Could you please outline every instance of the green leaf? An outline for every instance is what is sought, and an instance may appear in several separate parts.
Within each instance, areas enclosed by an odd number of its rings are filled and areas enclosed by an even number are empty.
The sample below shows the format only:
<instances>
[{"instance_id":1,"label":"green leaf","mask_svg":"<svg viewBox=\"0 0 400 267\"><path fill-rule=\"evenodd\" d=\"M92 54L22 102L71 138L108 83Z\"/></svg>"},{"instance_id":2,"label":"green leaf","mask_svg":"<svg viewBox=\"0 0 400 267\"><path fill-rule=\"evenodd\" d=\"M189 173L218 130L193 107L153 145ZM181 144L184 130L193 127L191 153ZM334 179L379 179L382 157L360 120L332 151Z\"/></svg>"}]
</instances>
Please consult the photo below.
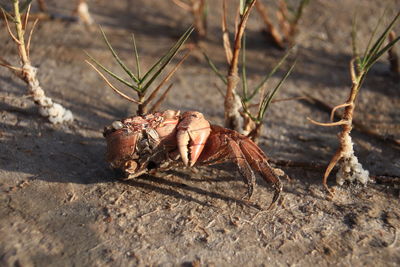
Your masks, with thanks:
<instances>
[{"instance_id":1,"label":"green leaf","mask_svg":"<svg viewBox=\"0 0 400 267\"><path fill-rule=\"evenodd\" d=\"M368 63L365 67L365 69L367 72L377 60L385 53L391 48L400 40L400 36L399 36L393 40L386 45L385 47L380 50L370 59Z\"/></svg>"},{"instance_id":2,"label":"green leaf","mask_svg":"<svg viewBox=\"0 0 400 267\"><path fill-rule=\"evenodd\" d=\"M352 40L352 45L353 57L355 58L356 62L357 69L360 67L361 63L361 61L358 49L357 40L357 30L356 32L357 25L356 27L357 21L357 17L358 16L354 15L354 18L352 22L352 30L351 34Z\"/></svg>"},{"instance_id":3,"label":"green leaf","mask_svg":"<svg viewBox=\"0 0 400 267\"><path fill-rule=\"evenodd\" d=\"M170 48L170 49L161 59L157 61L143 77L140 81L139 84L140 85L145 82L148 77L149 81L141 88L142 92L145 92L147 89L151 84L160 74L163 70L169 63L176 54L181 47L191 34L193 32L194 28L193 26L190 26L187 31L183 34L174 46Z\"/></svg>"},{"instance_id":4,"label":"green leaf","mask_svg":"<svg viewBox=\"0 0 400 267\"><path fill-rule=\"evenodd\" d=\"M247 1L243 0L240 0L239 6L240 14L241 15L243 15L245 11L245 2Z\"/></svg>"},{"instance_id":5,"label":"green leaf","mask_svg":"<svg viewBox=\"0 0 400 267\"><path fill-rule=\"evenodd\" d=\"M21 4L20 9L21 14L23 11L24 13L25 8L26 10L30 4L31 4L32 0L26 0L25 2Z\"/></svg>"},{"instance_id":6,"label":"green leaf","mask_svg":"<svg viewBox=\"0 0 400 267\"><path fill-rule=\"evenodd\" d=\"M128 75L129 77L135 81L135 83L139 83L139 81L137 77L130 71L118 56L112 47L105 34L102 28L100 27L101 32L104 40L113 56L122 68Z\"/></svg>"},{"instance_id":7,"label":"green leaf","mask_svg":"<svg viewBox=\"0 0 400 267\"><path fill-rule=\"evenodd\" d=\"M256 1L254 0L240 0L239 7L239 11L241 16L243 16L247 10L249 6L250 5L251 5L253 1Z\"/></svg>"},{"instance_id":8,"label":"green leaf","mask_svg":"<svg viewBox=\"0 0 400 267\"><path fill-rule=\"evenodd\" d=\"M250 111L248 109L247 105L243 100L241 97L241 102L243 110L249 117L252 121L258 122L258 119L252 115Z\"/></svg>"},{"instance_id":9,"label":"green leaf","mask_svg":"<svg viewBox=\"0 0 400 267\"><path fill-rule=\"evenodd\" d=\"M373 63L371 61L376 62L377 59L376 56L379 52L383 43L386 39L389 33L393 27L395 23L400 16L400 12L398 12L391 22L385 29L384 31L376 41L369 51L368 50L366 58L363 61L363 69L368 70L367 66L371 67Z\"/></svg>"},{"instance_id":10,"label":"green leaf","mask_svg":"<svg viewBox=\"0 0 400 267\"><path fill-rule=\"evenodd\" d=\"M205 58L210 67L215 73L222 81L225 84L227 84L227 80L225 76L221 73L215 65L207 55L204 51L203 54L203 55Z\"/></svg>"},{"instance_id":11,"label":"green leaf","mask_svg":"<svg viewBox=\"0 0 400 267\"><path fill-rule=\"evenodd\" d=\"M137 73L137 77L139 81L140 79L141 74L140 65L139 57L138 53L136 43L134 34L132 34L133 45L134 49L136 63Z\"/></svg>"},{"instance_id":12,"label":"green leaf","mask_svg":"<svg viewBox=\"0 0 400 267\"><path fill-rule=\"evenodd\" d=\"M309 4L310 0L302 0L297 9L294 16L293 23L296 24L297 24L303 13L305 7Z\"/></svg>"},{"instance_id":13,"label":"green leaf","mask_svg":"<svg viewBox=\"0 0 400 267\"><path fill-rule=\"evenodd\" d=\"M381 26L381 23L386 13L387 9L385 9L383 13L379 19L377 24L376 24L374 29L371 35L364 52L362 60L362 64L364 64L367 57L368 52L370 49L371 44L379 27L380 24Z\"/></svg>"},{"instance_id":14,"label":"green leaf","mask_svg":"<svg viewBox=\"0 0 400 267\"><path fill-rule=\"evenodd\" d=\"M264 117L265 113L271 102L274 97L280 88L281 86L290 74L292 71L296 63L296 60L285 74L277 85L273 90L273 91L269 93L265 96L263 100L257 116L258 120L261 121Z\"/></svg>"},{"instance_id":15,"label":"green leaf","mask_svg":"<svg viewBox=\"0 0 400 267\"><path fill-rule=\"evenodd\" d=\"M278 63L266 76L260 83L253 91L249 97L245 100L247 102L251 100L259 91L269 79L271 77L272 77L279 68L290 54L291 50L290 49Z\"/></svg>"},{"instance_id":16,"label":"green leaf","mask_svg":"<svg viewBox=\"0 0 400 267\"><path fill-rule=\"evenodd\" d=\"M194 27L192 26L188 28L188 29L180 38L174 45L174 46L169 49L167 53L154 64L147 72L141 80L140 83L143 83L152 73L157 71L157 69L162 67L165 63L165 62L169 62L183 44L190 35L194 29Z\"/></svg>"},{"instance_id":17,"label":"green leaf","mask_svg":"<svg viewBox=\"0 0 400 267\"><path fill-rule=\"evenodd\" d=\"M140 91L137 87L130 83L126 81L121 77L120 77L109 70L95 59L89 54L85 51L86 55L99 67L115 79L138 92Z\"/></svg>"}]
</instances>

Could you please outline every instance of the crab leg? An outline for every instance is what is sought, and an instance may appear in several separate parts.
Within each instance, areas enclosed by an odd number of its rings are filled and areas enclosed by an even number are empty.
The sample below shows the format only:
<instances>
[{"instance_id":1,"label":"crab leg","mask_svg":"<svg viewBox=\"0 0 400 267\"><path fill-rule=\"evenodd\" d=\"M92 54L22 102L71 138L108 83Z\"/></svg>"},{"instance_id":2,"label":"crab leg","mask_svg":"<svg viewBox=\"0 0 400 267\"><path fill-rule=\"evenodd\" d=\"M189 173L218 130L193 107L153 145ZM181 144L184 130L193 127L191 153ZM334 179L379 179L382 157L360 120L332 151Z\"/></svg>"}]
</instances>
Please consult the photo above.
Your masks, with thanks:
<instances>
[{"instance_id":1,"label":"crab leg","mask_svg":"<svg viewBox=\"0 0 400 267\"><path fill-rule=\"evenodd\" d=\"M255 177L254 173L252 169L241 150L239 145L234 140L230 139L228 142L228 147L230 158L232 158L232 160L237 166L239 172L243 178L247 186L247 198L249 201L253 193L255 184Z\"/></svg>"},{"instance_id":2,"label":"crab leg","mask_svg":"<svg viewBox=\"0 0 400 267\"><path fill-rule=\"evenodd\" d=\"M273 199L271 205L279 198L280 193L282 189L282 185L279 179L272 170L272 169L268 163L267 158L261 149L253 142L249 139L241 139L240 143L240 147L247 161L253 169L257 171L262 177L265 181L271 183L275 191Z\"/></svg>"},{"instance_id":3,"label":"crab leg","mask_svg":"<svg viewBox=\"0 0 400 267\"><path fill-rule=\"evenodd\" d=\"M253 170L260 174L265 181L273 184L275 192L271 205L276 202L279 197L282 187L281 183L278 177L273 173L272 169L268 163L267 158L261 149L256 144L246 137L234 131L218 126L212 125L211 127L212 131L208 139L205 147L198 161L202 164L207 165L216 164L229 161L233 161L237 166L248 187L248 196L251 196L255 182L255 176Z\"/></svg>"},{"instance_id":4,"label":"crab leg","mask_svg":"<svg viewBox=\"0 0 400 267\"><path fill-rule=\"evenodd\" d=\"M237 142L228 136L221 135L217 134L212 134L207 141L205 149L200 157L198 161L200 164L207 165L211 165L223 163L228 162L233 162L237 166L238 170L247 186L247 195L245 196L249 201L252 196L255 184L255 176L253 171L251 167L247 161L239 146Z\"/></svg>"}]
</instances>

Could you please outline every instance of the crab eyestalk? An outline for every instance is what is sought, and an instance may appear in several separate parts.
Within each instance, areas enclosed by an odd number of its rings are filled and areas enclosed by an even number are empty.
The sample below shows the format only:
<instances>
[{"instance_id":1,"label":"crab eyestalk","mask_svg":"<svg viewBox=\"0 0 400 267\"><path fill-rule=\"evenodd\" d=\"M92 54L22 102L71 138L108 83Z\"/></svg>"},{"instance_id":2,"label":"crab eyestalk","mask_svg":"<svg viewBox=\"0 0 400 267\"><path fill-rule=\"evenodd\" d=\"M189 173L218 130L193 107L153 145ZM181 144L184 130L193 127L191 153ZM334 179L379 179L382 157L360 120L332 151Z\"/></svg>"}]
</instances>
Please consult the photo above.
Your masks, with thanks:
<instances>
[{"instance_id":1,"label":"crab eyestalk","mask_svg":"<svg viewBox=\"0 0 400 267\"><path fill-rule=\"evenodd\" d=\"M247 199L251 198L255 184L255 172L259 174L266 182L271 183L274 190L274 194L271 206L279 197L282 188L282 184L268 163L268 159L261 149L247 137L233 130L210 124L201 113L194 111L187 111L182 114L178 111L168 110L166 111L153 113L142 116L129 117L121 121L117 121L105 128L104 135L107 141L107 160L113 168L120 170L125 174L125 179L131 179L143 174L170 169L174 167L184 165L190 167L194 165L211 165L226 162L233 162L247 185Z\"/></svg>"}]
</instances>

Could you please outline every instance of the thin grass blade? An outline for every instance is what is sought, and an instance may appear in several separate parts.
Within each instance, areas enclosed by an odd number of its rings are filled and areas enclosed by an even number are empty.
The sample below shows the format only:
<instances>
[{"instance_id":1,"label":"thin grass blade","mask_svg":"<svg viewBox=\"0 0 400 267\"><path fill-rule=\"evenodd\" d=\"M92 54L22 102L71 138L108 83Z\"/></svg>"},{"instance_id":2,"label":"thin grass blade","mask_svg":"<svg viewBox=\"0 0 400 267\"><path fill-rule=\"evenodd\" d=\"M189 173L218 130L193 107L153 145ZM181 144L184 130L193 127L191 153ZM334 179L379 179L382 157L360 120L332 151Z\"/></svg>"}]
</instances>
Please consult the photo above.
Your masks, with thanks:
<instances>
[{"instance_id":1,"label":"thin grass blade","mask_svg":"<svg viewBox=\"0 0 400 267\"><path fill-rule=\"evenodd\" d=\"M166 97L173 85L174 84L170 84L164 92L160 97L154 104L149 111L151 113L152 113L158 110L160 106L164 101Z\"/></svg>"},{"instance_id":2,"label":"thin grass blade","mask_svg":"<svg viewBox=\"0 0 400 267\"><path fill-rule=\"evenodd\" d=\"M144 107L145 106L149 103L155 98L159 91L163 86L163 85L169 81L169 80L178 69L182 63L186 60L189 55L191 51L189 50L175 66L163 79L159 84L153 91L149 96L143 103Z\"/></svg>"},{"instance_id":3,"label":"thin grass blade","mask_svg":"<svg viewBox=\"0 0 400 267\"><path fill-rule=\"evenodd\" d=\"M192 25L183 35L178 41L167 53L167 54L162 57L145 75L140 82L139 85L143 83L147 78L148 77L150 77L149 81L142 87L141 91L144 93L151 84L160 74L163 70L169 63L176 54L181 47L188 38L195 28ZM151 77L148 75L152 74L152 76Z\"/></svg>"},{"instance_id":4,"label":"thin grass blade","mask_svg":"<svg viewBox=\"0 0 400 267\"><path fill-rule=\"evenodd\" d=\"M20 12L24 12L28 7L32 1L33 0L27 0L22 4L21 4L20 8Z\"/></svg>"},{"instance_id":5,"label":"thin grass blade","mask_svg":"<svg viewBox=\"0 0 400 267\"><path fill-rule=\"evenodd\" d=\"M136 64L137 74L137 78L140 82L141 77L140 79L141 73L139 57L136 44L135 37L133 33L132 35L133 45L135 56Z\"/></svg>"},{"instance_id":6,"label":"thin grass blade","mask_svg":"<svg viewBox=\"0 0 400 267\"><path fill-rule=\"evenodd\" d=\"M115 79L138 92L140 91L136 86L126 81L121 77L120 77L108 69L95 59L89 54L85 51L86 55L99 67Z\"/></svg>"},{"instance_id":7,"label":"thin grass blade","mask_svg":"<svg viewBox=\"0 0 400 267\"><path fill-rule=\"evenodd\" d=\"M277 85L273 90L264 97L263 102L260 109L259 108L258 116L257 116L260 121L264 118L265 113L271 102L274 97L277 93L280 88L292 71L296 64L296 60L285 74Z\"/></svg>"},{"instance_id":8,"label":"thin grass blade","mask_svg":"<svg viewBox=\"0 0 400 267\"><path fill-rule=\"evenodd\" d=\"M258 122L258 119L251 114L250 110L249 110L247 105L243 100L241 97L241 102L243 110L249 117L252 121L257 122Z\"/></svg>"},{"instance_id":9,"label":"thin grass blade","mask_svg":"<svg viewBox=\"0 0 400 267\"><path fill-rule=\"evenodd\" d=\"M139 83L139 81L137 77L135 77L135 76L123 62L116 53L107 38L106 35L101 27L100 28L102 35L103 38L110 51L115 59L121 67L128 75L129 77L135 81L135 83Z\"/></svg>"},{"instance_id":10,"label":"thin grass blade","mask_svg":"<svg viewBox=\"0 0 400 267\"><path fill-rule=\"evenodd\" d=\"M227 84L227 81L225 76L220 72L216 66L212 61L207 55L204 51L203 53L203 57L204 56L207 62L210 67L215 73L222 81L225 84Z\"/></svg>"},{"instance_id":11,"label":"thin grass blade","mask_svg":"<svg viewBox=\"0 0 400 267\"><path fill-rule=\"evenodd\" d=\"M269 79L272 75L276 74L275 73L280 67L290 54L291 50L290 49L278 63L266 76L260 83L253 91L246 101L250 101L259 91Z\"/></svg>"},{"instance_id":12,"label":"thin grass blade","mask_svg":"<svg viewBox=\"0 0 400 267\"><path fill-rule=\"evenodd\" d=\"M379 19L371 35L364 52L362 60L364 62L362 63L364 66L365 60L367 57L368 52L372 43L373 39L378 31L379 25L381 25L381 23L386 13L387 9L385 9L383 13Z\"/></svg>"},{"instance_id":13,"label":"thin grass blade","mask_svg":"<svg viewBox=\"0 0 400 267\"><path fill-rule=\"evenodd\" d=\"M385 53L391 48L400 40L400 36L399 36L390 42L383 48L379 51L370 59L368 63L365 67L365 69L367 72L377 60Z\"/></svg>"},{"instance_id":14,"label":"thin grass blade","mask_svg":"<svg viewBox=\"0 0 400 267\"><path fill-rule=\"evenodd\" d=\"M193 32L194 28L193 26L190 26L177 42L169 49L167 53L150 68L140 81L139 84L141 84L145 82L150 75L153 75L150 80L151 82L157 78L157 77L161 72L160 70L164 69L165 67L172 59L175 56L179 49L185 42L189 37L192 32ZM150 84L148 82L145 87L147 88ZM155 73L154 75L152 74Z\"/></svg>"},{"instance_id":15,"label":"thin grass blade","mask_svg":"<svg viewBox=\"0 0 400 267\"><path fill-rule=\"evenodd\" d=\"M240 0L239 5L240 16L241 15L243 15L245 13L246 3L248 1L244 0Z\"/></svg>"},{"instance_id":16,"label":"thin grass blade","mask_svg":"<svg viewBox=\"0 0 400 267\"><path fill-rule=\"evenodd\" d=\"M356 32L357 24L357 17L355 14L352 24L352 30L351 34L352 40L352 46L353 58L355 58L357 69L361 64L362 63L361 61L358 49L357 40L357 30Z\"/></svg>"},{"instance_id":17,"label":"thin grass blade","mask_svg":"<svg viewBox=\"0 0 400 267\"><path fill-rule=\"evenodd\" d=\"M309 4L310 0L302 0L297 9L295 12L294 18L293 21L294 24L297 24L301 17L302 17L303 13L305 7Z\"/></svg>"},{"instance_id":18,"label":"thin grass blade","mask_svg":"<svg viewBox=\"0 0 400 267\"><path fill-rule=\"evenodd\" d=\"M387 36L400 16L400 12L398 12L389 25L388 25L384 31L376 41L369 51L367 51L367 55L365 59L363 61L363 67L367 65L371 66L370 62L372 58L375 58L376 54L378 54L381 47L383 43L387 38Z\"/></svg>"},{"instance_id":19,"label":"thin grass blade","mask_svg":"<svg viewBox=\"0 0 400 267\"><path fill-rule=\"evenodd\" d=\"M249 6L249 4L250 6L252 2L256 0L240 0L240 4L239 2L240 7L239 12L240 10L240 14L242 17L247 10Z\"/></svg>"},{"instance_id":20,"label":"thin grass blade","mask_svg":"<svg viewBox=\"0 0 400 267\"><path fill-rule=\"evenodd\" d=\"M84 61L91 66L101 77L111 89L115 91L117 94L126 99L129 101L133 102L137 104L141 104L139 101L125 94L114 86L114 84L113 86L109 80L105 77L101 71L97 69L94 65L87 60Z\"/></svg>"}]
</instances>

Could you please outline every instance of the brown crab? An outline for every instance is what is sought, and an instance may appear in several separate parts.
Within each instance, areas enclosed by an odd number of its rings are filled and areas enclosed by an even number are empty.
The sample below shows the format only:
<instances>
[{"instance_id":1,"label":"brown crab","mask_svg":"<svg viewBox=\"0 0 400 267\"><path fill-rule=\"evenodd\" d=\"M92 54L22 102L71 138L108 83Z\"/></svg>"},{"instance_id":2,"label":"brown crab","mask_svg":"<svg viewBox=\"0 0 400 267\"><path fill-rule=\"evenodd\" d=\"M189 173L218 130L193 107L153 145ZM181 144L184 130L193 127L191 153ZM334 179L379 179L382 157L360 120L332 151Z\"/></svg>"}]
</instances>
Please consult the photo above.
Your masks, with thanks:
<instances>
[{"instance_id":1,"label":"brown crab","mask_svg":"<svg viewBox=\"0 0 400 267\"><path fill-rule=\"evenodd\" d=\"M111 126L105 128L104 135L107 141L107 160L113 168L123 171L127 179L133 178L148 172L153 169L159 170L171 168L178 163L182 163L187 166L216 164L231 161L236 164L248 187L247 194L248 200L252 196L255 180L254 170L262 176L264 180L271 183L275 191L272 204L278 199L282 188L279 178L275 175L267 161L267 157L259 147L247 137L235 131L218 126L210 124L201 113L194 111L187 111L180 115L180 111L168 110L142 116L130 117L120 121L113 122Z\"/></svg>"}]
</instances>

